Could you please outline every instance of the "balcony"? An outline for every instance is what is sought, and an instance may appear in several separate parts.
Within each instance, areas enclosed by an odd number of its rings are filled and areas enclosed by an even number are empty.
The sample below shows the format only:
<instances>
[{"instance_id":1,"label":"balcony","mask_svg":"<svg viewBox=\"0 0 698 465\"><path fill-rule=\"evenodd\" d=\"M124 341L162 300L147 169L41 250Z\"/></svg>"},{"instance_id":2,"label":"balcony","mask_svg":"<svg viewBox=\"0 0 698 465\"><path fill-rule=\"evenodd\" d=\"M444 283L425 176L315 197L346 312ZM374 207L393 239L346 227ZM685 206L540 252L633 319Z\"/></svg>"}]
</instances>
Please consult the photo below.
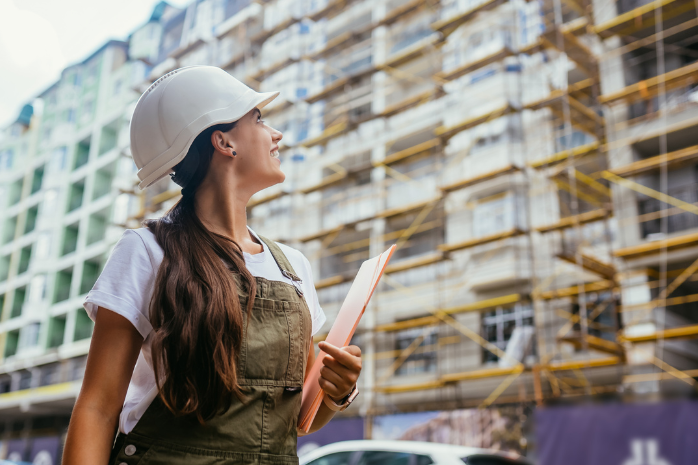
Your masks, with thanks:
<instances>
[{"instance_id":1,"label":"balcony","mask_svg":"<svg viewBox=\"0 0 698 465\"><path fill-rule=\"evenodd\" d=\"M662 88L666 91L689 87L693 88L698 80L698 62L696 62L680 68L666 73L662 75L643 80L612 93L601 95L599 98L599 103L611 105L621 103L629 104L641 100L647 100L657 96Z\"/></svg>"},{"instance_id":2,"label":"balcony","mask_svg":"<svg viewBox=\"0 0 698 465\"><path fill-rule=\"evenodd\" d=\"M667 208L666 204L654 198L638 199L638 212L641 216L642 220L641 225L641 235L644 239L651 235L661 234L661 217L667 215L667 233L671 234L691 229L698 228L698 217L695 213L675 208ZM667 195L674 198L689 204L695 205L698 201L698 184L693 183L681 186L674 186L670 180L670 186L668 190Z\"/></svg>"},{"instance_id":3,"label":"balcony","mask_svg":"<svg viewBox=\"0 0 698 465\"><path fill-rule=\"evenodd\" d=\"M693 11L695 7L693 0L660 0L658 1L653 1L620 15L613 19L604 23L595 26L594 30L601 37L605 39L615 35L626 36L633 35L640 31L655 26L656 10L661 7L662 17L662 21L666 21L685 13Z\"/></svg>"}]
</instances>

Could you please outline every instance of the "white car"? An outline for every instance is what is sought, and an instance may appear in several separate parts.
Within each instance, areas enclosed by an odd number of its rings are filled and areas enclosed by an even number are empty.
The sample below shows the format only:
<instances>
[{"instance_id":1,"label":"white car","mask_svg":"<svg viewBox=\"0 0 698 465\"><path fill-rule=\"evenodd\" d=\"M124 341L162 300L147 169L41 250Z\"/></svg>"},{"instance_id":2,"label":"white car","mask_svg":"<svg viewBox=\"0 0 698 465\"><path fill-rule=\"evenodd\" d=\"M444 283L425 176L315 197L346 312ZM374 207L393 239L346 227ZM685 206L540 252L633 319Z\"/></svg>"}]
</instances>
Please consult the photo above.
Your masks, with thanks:
<instances>
[{"instance_id":1,"label":"white car","mask_svg":"<svg viewBox=\"0 0 698 465\"><path fill-rule=\"evenodd\" d=\"M300 457L300 465L455 465L530 465L530 463L516 453L495 451L484 449L426 442L406 441L371 440L358 440L333 443L313 450Z\"/></svg>"}]
</instances>

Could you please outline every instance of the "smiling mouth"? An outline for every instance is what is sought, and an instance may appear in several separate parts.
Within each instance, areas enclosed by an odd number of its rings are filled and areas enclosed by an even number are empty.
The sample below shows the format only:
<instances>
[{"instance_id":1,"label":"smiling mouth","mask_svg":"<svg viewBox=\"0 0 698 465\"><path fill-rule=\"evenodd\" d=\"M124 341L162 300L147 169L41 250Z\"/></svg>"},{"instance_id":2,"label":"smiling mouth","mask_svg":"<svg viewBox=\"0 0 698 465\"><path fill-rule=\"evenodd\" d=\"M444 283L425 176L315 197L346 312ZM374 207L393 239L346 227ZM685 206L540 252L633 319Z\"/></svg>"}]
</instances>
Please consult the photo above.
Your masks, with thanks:
<instances>
[{"instance_id":1,"label":"smiling mouth","mask_svg":"<svg viewBox=\"0 0 698 465\"><path fill-rule=\"evenodd\" d=\"M270 156L273 158L279 159L279 154L278 150L273 150L275 151L270 152Z\"/></svg>"}]
</instances>

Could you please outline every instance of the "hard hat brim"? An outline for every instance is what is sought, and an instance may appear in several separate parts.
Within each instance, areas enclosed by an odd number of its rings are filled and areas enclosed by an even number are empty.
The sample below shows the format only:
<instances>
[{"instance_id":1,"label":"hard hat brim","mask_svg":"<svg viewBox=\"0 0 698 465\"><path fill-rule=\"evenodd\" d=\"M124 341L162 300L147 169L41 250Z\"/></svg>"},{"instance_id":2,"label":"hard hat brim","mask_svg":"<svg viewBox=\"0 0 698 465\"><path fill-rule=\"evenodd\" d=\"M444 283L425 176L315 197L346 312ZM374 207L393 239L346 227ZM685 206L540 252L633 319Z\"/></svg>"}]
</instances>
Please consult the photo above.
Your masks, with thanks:
<instances>
[{"instance_id":1,"label":"hard hat brim","mask_svg":"<svg viewBox=\"0 0 698 465\"><path fill-rule=\"evenodd\" d=\"M172 172L172 168L178 164L187 154L191 145L199 134L206 129L214 125L234 122L241 118L255 107L261 109L277 97L280 91L260 93L250 89L238 99L226 107L213 110L199 117L178 134L172 146L140 169L137 174L140 179L139 188L144 189L153 184Z\"/></svg>"}]
</instances>

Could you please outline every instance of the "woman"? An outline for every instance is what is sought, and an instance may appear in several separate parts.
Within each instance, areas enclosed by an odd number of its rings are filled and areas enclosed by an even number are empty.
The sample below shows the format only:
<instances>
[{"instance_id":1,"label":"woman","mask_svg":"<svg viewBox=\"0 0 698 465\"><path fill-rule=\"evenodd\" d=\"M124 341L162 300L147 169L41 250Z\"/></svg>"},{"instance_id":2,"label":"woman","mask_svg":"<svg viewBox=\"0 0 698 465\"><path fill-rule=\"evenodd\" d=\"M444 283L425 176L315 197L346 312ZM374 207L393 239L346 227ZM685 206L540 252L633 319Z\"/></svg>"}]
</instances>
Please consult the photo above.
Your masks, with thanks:
<instances>
[{"instance_id":1,"label":"woman","mask_svg":"<svg viewBox=\"0 0 698 465\"><path fill-rule=\"evenodd\" d=\"M260 110L279 93L257 93L218 68L199 66L177 69L154 82L137 103L131 123L131 148L143 189L168 174L183 188L181 200L161 219L145 221L146 228L125 231L83 305L95 323L83 384L71 418L63 458L64 465L116 464L297 464L296 443L302 384L314 357L312 336L326 321L313 286L309 262L299 251L259 236L247 226L245 206L254 193L285 180L277 153L282 134L263 123ZM356 382L361 370L360 349L355 346L340 348L321 342L326 356L319 383L327 395L310 431L323 427L336 411L344 409L357 393Z\"/></svg>"}]
</instances>

